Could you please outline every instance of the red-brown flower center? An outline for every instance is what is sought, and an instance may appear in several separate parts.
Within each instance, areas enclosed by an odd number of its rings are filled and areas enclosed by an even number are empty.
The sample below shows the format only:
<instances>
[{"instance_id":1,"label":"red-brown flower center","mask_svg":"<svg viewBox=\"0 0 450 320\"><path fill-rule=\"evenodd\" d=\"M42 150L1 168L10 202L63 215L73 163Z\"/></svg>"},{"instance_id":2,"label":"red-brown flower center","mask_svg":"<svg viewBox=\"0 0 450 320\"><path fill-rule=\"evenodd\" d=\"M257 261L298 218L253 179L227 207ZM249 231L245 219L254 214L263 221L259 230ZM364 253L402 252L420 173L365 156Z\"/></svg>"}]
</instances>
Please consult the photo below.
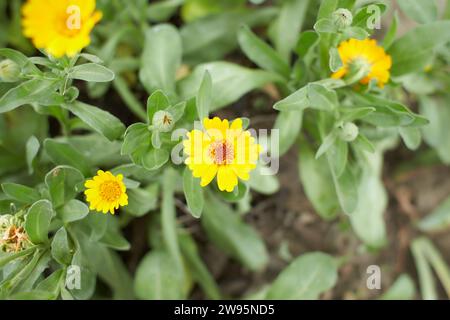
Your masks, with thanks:
<instances>
[{"instance_id":1,"label":"red-brown flower center","mask_svg":"<svg viewBox=\"0 0 450 320\"><path fill-rule=\"evenodd\" d=\"M215 164L220 165L228 164L232 162L234 158L234 149L232 144L226 141L214 141L210 146L208 152L209 150L209 155L213 160Z\"/></svg>"}]
</instances>

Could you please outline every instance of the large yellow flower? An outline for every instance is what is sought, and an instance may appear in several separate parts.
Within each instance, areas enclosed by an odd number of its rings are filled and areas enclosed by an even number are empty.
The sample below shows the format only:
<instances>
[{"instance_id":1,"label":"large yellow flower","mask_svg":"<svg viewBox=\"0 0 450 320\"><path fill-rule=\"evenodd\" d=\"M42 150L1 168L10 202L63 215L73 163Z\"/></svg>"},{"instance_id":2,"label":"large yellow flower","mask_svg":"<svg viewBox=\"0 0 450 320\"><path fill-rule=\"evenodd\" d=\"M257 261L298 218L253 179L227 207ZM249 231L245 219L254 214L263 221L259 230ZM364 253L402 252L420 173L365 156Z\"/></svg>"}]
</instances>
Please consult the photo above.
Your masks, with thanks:
<instances>
[{"instance_id":1,"label":"large yellow flower","mask_svg":"<svg viewBox=\"0 0 450 320\"><path fill-rule=\"evenodd\" d=\"M194 177L201 178L201 187L208 185L217 174L218 187L222 191L232 192L238 184L238 178L245 180L249 180L249 174L255 167L261 151L261 147L251 135L249 131L244 131L242 125L242 119L236 119L230 125L228 120L222 120L217 117L211 119L205 118L203 121L204 131L195 129L188 133L188 139L184 141L184 151L188 156L185 162L188 166Z\"/></svg>"},{"instance_id":2,"label":"large yellow flower","mask_svg":"<svg viewBox=\"0 0 450 320\"><path fill-rule=\"evenodd\" d=\"M368 84L372 79L376 79L378 86L382 88L388 81L390 77L390 69L392 65L392 61L390 56L386 54L383 48L377 45L376 41L372 39L359 40L355 39L350 39L341 43L338 48L338 52L343 63L343 67L336 72L332 74L332 78L336 79L341 78L350 73L359 72L363 67L366 71L366 75L359 81L363 84Z\"/></svg>"},{"instance_id":3,"label":"large yellow flower","mask_svg":"<svg viewBox=\"0 0 450 320\"><path fill-rule=\"evenodd\" d=\"M88 180L85 182L86 192L85 190L86 199L90 204L90 209L105 213L109 211L112 215L119 207L128 205L128 197L126 193L126 188L123 182L123 175L114 176L111 172L99 170L96 175L92 180Z\"/></svg>"},{"instance_id":4,"label":"large yellow flower","mask_svg":"<svg viewBox=\"0 0 450 320\"><path fill-rule=\"evenodd\" d=\"M55 57L69 56L73 56L79 52L90 43L90 33L94 26L102 18L102 13L95 10L96 0L27 0L22 9L23 17L22 22L24 35L31 39L35 47L39 49L44 49L51 55Z\"/></svg>"}]
</instances>

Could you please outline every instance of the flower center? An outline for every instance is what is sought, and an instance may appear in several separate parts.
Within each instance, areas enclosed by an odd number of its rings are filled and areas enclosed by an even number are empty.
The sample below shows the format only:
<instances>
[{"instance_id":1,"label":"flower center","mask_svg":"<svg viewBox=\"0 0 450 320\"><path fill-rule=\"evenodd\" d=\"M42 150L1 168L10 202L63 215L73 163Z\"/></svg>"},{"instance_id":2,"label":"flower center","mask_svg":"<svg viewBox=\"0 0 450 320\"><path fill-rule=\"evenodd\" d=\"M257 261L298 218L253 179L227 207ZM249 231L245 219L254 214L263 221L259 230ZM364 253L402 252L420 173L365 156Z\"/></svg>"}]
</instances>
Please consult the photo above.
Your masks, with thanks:
<instances>
[{"instance_id":1,"label":"flower center","mask_svg":"<svg viewBox=\"0 0 450 320\"><path fill-rule=\"evenodd\" d=\"M209 150L209 155L213 160L215 164L220 165L228 164L232 162L234 158L234 149L232 144L226 141L214 141L210 146L208 152Z\"/></svg>"},{"instance_id":2,"label":"flower center","mask_svg":"<svg viewBox=\"0 0 450 320\"><path fill-rule=\"evenodd\" d=\"M99 192L100 196L104 201L111 202L117 201L120 197L122 193L121 187L119 183L115 181L105 181L100 185Z\"/></svg>"}]
</instances>

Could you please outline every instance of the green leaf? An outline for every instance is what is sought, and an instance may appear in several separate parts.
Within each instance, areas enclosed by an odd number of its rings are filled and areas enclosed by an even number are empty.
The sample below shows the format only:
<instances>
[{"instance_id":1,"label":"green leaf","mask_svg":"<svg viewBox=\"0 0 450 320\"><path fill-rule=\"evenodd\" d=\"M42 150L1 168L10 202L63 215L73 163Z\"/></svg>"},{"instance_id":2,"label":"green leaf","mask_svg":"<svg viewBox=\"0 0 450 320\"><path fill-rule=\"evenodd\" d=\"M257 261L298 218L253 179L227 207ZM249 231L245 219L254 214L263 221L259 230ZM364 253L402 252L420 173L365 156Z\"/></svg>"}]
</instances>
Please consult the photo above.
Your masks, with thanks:
<instances>
[{"instance_id":1,"label":"green leaf","mask_svg":"<svg viewBox=\"0 0 450 320\"><path fill-rule=\"evenodd\" d=\"M157 149L160 149L162 145L161 137L160 136L160 132L156 130L154 130L151 134L151 138L152 146Z\"/></svg>"},{"instance_id":2,"label":"green leaf","mask_svg":"<svg viewBox=\"0 0 450 320\"><path fill-rule=\"evenodd\" d=\"M177 11L178 7L182 5L186 0L166 0L148 4L147 9L147 17L152 21L156 22L160 22L169 20L172 15Z\"/></svg>"},{"instance_id":3,"label":"green leaf","mask_svg":"<svg viewBox=\"0 0 450 320\"><path fill-rule=\"evenodd\" d=\"M310 107L315 109L324 110L332 110L338 107L338 99L336 91L329 89L323 85L315 83L310 83L307 87L307 95L309 102Z\"/></svg>"},{"instance_id":4,"label":"green leaf","mask_svg":"<svg viewBox=\"0 0 450 320\"><path fill-rule=\"evenodd\" d=\"M276 51L252 32L251 29L246 26L242 26L238 33L238 40L241 48L250 60L260 67L268 71L274 72L279 74L285 78L289 78L290 70L289 65L284 61Z\"/></svg>"},{"instance_id":5,"label":"green leaf","mask_svg":"<svg viewBox=\"0 0 450 320\"><path fill-rule=\"evenodd\" d=\"M328 134L323 140L320 146L315 155L315 159L318 159L330 149L338 138L337 132L334 130Z\"/></svg>"},{"instance_id":6,"label":"green leaf","mask_svg":"<svg viewBox=\"0 0 450 320\"><path fill-rule=\"evenodd\" d=\"M423 237L415 240L416 246L420 241L420 247L428 262L432 266L438 277L448 297L450 298L450 270L447 264L442 255L429 239Z\"/></svg>"},{"instance_id":7,"label":"green leaf","mask_svg":"<svg viewBox=\"0 0 450 320\"><path fill-rule=\"evenodd\" d=\"M161 217L161 223L163 239L167 249L179 269L182 270L183 266L180 249L178 244L177 233L176 211L175 207L174 196L175 189L178 177L176 171L171 168L169 168L164 171L163 178L162 192Z\"/></svg>"},{"instance_id":8,"label":"green leaf","mask_svg":"<svg viewBox=\"0 0 450 320\"><path fill-rule=\"evenodd\" d=\"M110 216L108 217L107 229L103 236L100 240L100 242L110 248L120 251L126 251L130 249L130 244L127 239L125 239L121 232L120 227L117 220Z\"/></svg>"},{"instance_id":9,"label":"green leaf","mask_svg":"<svg viewBox=\"0 0 450 320\"><path fill-rule=\"evenodd\" d=\"M324 18L319 20L314 24L314 30L319 33L335 33L338 31L337 28L331 19L328 18Z\"/></svg>"},{"instance_id":10,"label":"green leaf","mask_svg":"<svg viewBox=\"0 0 450 320\"><path fill-rule=\"evenodd\" d=\"M398 11L395 11L393 17L393 18L388 30L385 35L382 43L385 50L388 50L394 41L396 37L397 33L397 29L399 22L399 18L397 12Z\"/></svg>"},{"instance_id":11,"label":"green leaf","mask_svg":"<svg viewBox=\"0 0 450 320\"><path fill-rule=\"evenodd\" d=\"M156 300L173 299L182 299L182 288L183 278L171 255L164 251L153 251L144 256L137 269L134 281L134 289L136 296L140 299Z\"/></svg>"},{"instance_id":12,"label":"green leaf","mask_svg":"<svg viewBox=\"0 0 450 320\"><path fill-rule=\"evenodd\" d=\"M183 174L183 187L184 193L189 210L195 218L200 218L203 210L204 202L203 188L200 185L200 179L193 177L191 172L188 167L186 167Z\"/></svg>"},{"instance_id":13,"label":"green leaf","mask_svg":"<svg viewBox=\"0 0 450 320\"><path fill-rule=\"evenodd\" d=\"M115 77L114 72L107 68L101 65L94 63L87 63L81 65L75 66L71 71L68 76L71 79L76 79L85 81L90 82L108 82L113 81Z\"/></svg>"},{"instance_id":14,"label":"green leaf","mask_svg":"<svg viewBox=\"0 0 450 320\"><path fill-rule=\"evenodd\" d=\"M140 149L145 149L149 147L151 138L150 133L146 124L142 123L134 123L126 130L123 145L122 143L121 154L123 155L127 155L131 154Z\"/></svg>"},{"instance_id":15,"label":"green leaf","mask_svg":"<svg viewBox=\"0 0 450 320\"><path fill-rule=\"evenodd\" d=\"M419 229L425 232L432 232L441 231L446 229L450 227L450 197L449 197L440 204L440 205L429 214L419 221L418 225Z\"/></svg>"},{"instance_id":16,"label":"green leaf","mask_svg":"<svg viewBox=\"0 0 450 320\"><path fill-rule=\"evenodd\" d=\"M280 184L273 170L268 167L259 164L250 174L249 185L252 189L262 194L269 195L273 194L279 191L280 187Z\"/></svg>"},{"instance_id":17,"label":"green leaf","mask_svg":"<svg viewBox=\"0 0 450 320\"><path fill-rule=\"evenodd\" d=\"M331 17L332 13L337 9L338 4L338 0L323 0L320 5L317 17L317 21L318 20L322 18L327 18Z\"/></svg>"},{"instance_id":18,"label":"green leaf","mask_svg":"<svg viewBox=\"0 0 450 320\"><path fill-rule=\"evenodd\" d=\"M201 83L196 99L197 113L201 122L204 118L208 118L209 113L212 103L212 80L210 75L208 71L206 70Z\"/></svg>"},{"instance_id":19,"label":"green leaf","mask_svg":"<svg viewBox=\"0 0 450 320\"><path fill-rule=\"evenodd\" d=\"M1 185L3 191L7 197L7 199L15 200L22 203L26 204L30 204L40 199L41 198L39 192L32 188L23 185L12 183L4 183Z\"/></svg>"},{"instance_id":20,"label":"green leaf","mask_svg":"<svg viewBox=\"0 0 450 320\"><path fill-rule=\"evenodd\" d=\"M72 199L63 205L59 211L58 209L58 215L59 213L60 217L65 224L80 220L87 216L88 212L89 214L89 209L87 205L80 201L76 199Z\"/></svg>"},{"instance_id":21,"label":"green leaf","mask_svg":"<svg viewBox=\"0 0 450 320\"><path fill-rule=\"evenodd\" d=\"M183 26L180 31L183 43L184 60L192 64L202 63L206 61L213 61L222 60L225 55L234 50L237 46L237 39L236 35L241 25L245 24L251 27L265 25L273 19L277 12L276 8L262 8L254 10L242 10L212 15L194 21Z\"/></svg>"},{"instance_id":22,"label":"green leaf","mask_svg":"<svg viewBox=\"0 0 450 320\"><path fill-rule=\"evenodd\" d=\"M398 0L397 2L403 12L410 18L419 23L423 24L427 23L431 23L437 20L437 15L438 11L435 0Z\"/></svg>"},{"instance_id":23,"label":"green leaf","mask_svg":"<svg viewBox=\"0 0 450 320\"><path fill-rule=\"evenodd\" d=\"M343 65L340 55L337 49L338 48L333 47L331 48L330 49L329 55L330 57L329 66L331 71L334 72L338 71Z\"/></svg>"},{"instance_id":24,"label":"green leaf","mask_svg":"<svg viewBox=\"0 0 450 320\"><path fill-rule=\"evenodd\" d=\"M118 75L113 82L114 88L120 96L123 101L127 106L130 110L132 112L141 120L145 121L146 117L146 112L145 114L144 108L140 101L134 94L128 86L128 84L122 76Z\"/></svg>"},{"instance_id":25,"label":"green leaf","mask_svg":"<svg viewBox=\"0 0 450 320\"><path fill-rule=\"evenodd\" d=\"M374 153L363 153L362 164L363 162L362 175L357 186L358 190L357 206L350 216L350 220L354 230L358 237L368 246L372 248L379 248L386 244L387 240L385 223L384 219L384 215L388 202L388 197L381 178L383 161L382 153L379 151Z\"/></svg>"},{"instance_id":26,"label":"green leaf","mask_svg":"<svg viewBox=\"0 0 450 320\"><path fill-rule=\"evenodd\" d=\"M63 142L59 142L53 139L46 139L44 142L44 148L46 152L50 158L55 164L62 165L66 165L71 166L81 171L85 176L89 176L91 171L90 165L87 159L76 149L71 145L67 143Z\"/></svg>"},{"instance_id":27,"label":"green leaf","mask_svg":"<svg viewBox=\"0 0 450 320\"><path fill-rule=\"evenodd\" d=\"M55 208L58 208L72 199L84 188L84 183L85 179L80 171L72 167L64 166L58 166L52 170L46 175L45 179L45 183L49 191L51 200Z\"/></svg>"},{"instance_id":28,"label":"green leaf","mask_svg":"<svg viewBox=\"0 0 450 320\"><path fill-rule=\"evenodd\" d=\"M145 30L145 38L144 49L142 55L141 68L139 74L140 80L149 93L155 90L160 89L169 94L175 94L175 80L176 72L181 63L182 51L182 47L181 38L176 28L168 24L161 24Z\"/></svg>"},{"instance_id":29,"label":"green leaf","mask_svg":"<svg viewBox=\"0 0 450 320\"><path fill-rule=\"evenodd\" d=\"M277 102L273 107L275 110L284 111L302 111L309 107L308 91L308 87L306 86L299 89L285 98Z\"/></svg>"},{"instance_id":30,"label":"green leaf","mask_svg":"<svg viewBox=\"0 0 450 320\"><path fill-rule=\"evenodd\" d=\"M28 211L25 222L25 229L32 243L36 244L48 242L48 234L50 226L50 222L54 214L53 210L52 205L48 200L39 200L32 205Z\"/></svg>"},{"instance_id":31,"label":"green leaf","mask_svg":"<svg viewBox=\"0 0 450 320\"><path fill-rule=\"evenodd\" d=\"M416 293L415 285L413 279L407 274L401 274L395 281L389 289L381 296L380 300L413 300Z\"/></svg>"},{"instance_id":32,"label":"green leaf","mask_svg":"<svg viewBox=\"0 0 450 320\"><path fill-rule=\"evenodd\" d=\"M148 124L152 124L154 114L158 111L163 110L164 110L170 106L170 103L168 97L160 90L156 90L156 91L152 93L149 97L147 101L147 120Z\"/></svg>"},{"instance_id":33,"label":"green leaf","mask_svg":"<svg viewBox=\"0 0 450 320\"><path fill-rule=\"evenodd\" d=\"M236 101L248 92L272 82L283 81L280 76L264 71L245 68L238 65L226 62L214 62L203 64L196 67L194 71L186 78L179 82L179 90L183 99L187 100L197 95L198 89L206 71L210 73L213 83L212 88L212 95L213 99L211 107L209 111L211 112L230 104Z\"/></svg>"},{"instance_id":34,"label":"green leaf","mask_svg":"<svg viewBox=\"0 0 450 320\"><path fill-rule=\"evenodd\" d=\"M332 176L326 158L315 159L313 152L305 140L300 143L299 162L299 166L300 178L306 194L311 202L314 208L321 217L327 220L331 220L339 213L340 207L334 186L329 182L332 181Z\"/></svg>"},{"instance_id":35,"label":"green leaf","mask_svg":"<svg viewBox=\"0 0 450 320\"><path fill-rule=\"evenodd\" d=\"M77 101L72 104L65 107L69 110L79 118L91 128L105 137L111 141L118 139L123 135L125 131L125 127L119 119L108 112L87 104Z\"/></svg>"},{"instance_id":36,"label":"green leaf","mask_svg":"<svg viewBox=\"0 0 450 320\"><path fill-rule=\"evenodd\" d=\"M72 254L66 229L63 227L58 230L53 238L51 245L51 253L53 258L58 262L63 265L69 265L72 260Z\"/></svg>"},{"instance_id":37,"label":"green leaf","mask_svg":"<svg viewBox=\"0 0 450 320\"><path fill-rule=\"evenodd\" d=\"M233 212L230 207L213 196L210 196L206 199L201 222L210 240L227 253L242 263L246 267L251 270L255 271L263 269L266 265L268 261L268 255L264 243L259 235L248 225L243 222L237 213Z\"/></svg>"},{"instance_id":38,"label":"green leaf","mask_svg":"<svg viewBox=\"0 0 450 320\"><path fill-rule=\"evenodd\" d=\"M422 139L421 132L418 128L410 127L403 127L399 128L399 133L408 149L413 150L417 150L419 147L421 143Z\"/></svg>"},{"instance_id":39,"label":"green leaf","mask_svg":"<svg viewBox=\"0 0 450 320\"><path fill-rule=\"evenodd\" d=\"M391 72L392 76L396 77L418 71L422 71L429 61L434 49L450 40L450 21L437 21L416 27L394 42L387 52L392 58L393 62L393 66Z\"/></svg>"},{"instance_id":40,"label":"green leaf","mask_svg":"<svg viewBox=\"0 0 450 320\"><path fill-rule=\"evenodd\" d=\"M448 132L448 125L450 122L450 108L448 108L448 96L441 98L433 98L422 96L419 101L420 113L430 121L429 125L422 128L423 135L425 142L436 150L441 160L446 164L450 164L450 139L447 138Z\"/></svg>"},{"instance_id":41,"label":"green leaf","mask_svg":"<svg viewBox=\"0 0 450 320\"><path fill-rule=\"evenodd\" d=\"M140 188L127 190L129 201L129 205L123 208L128 213L133 216L138 217L142 216L146 214L150 211L156 209L158 204L158 198L159 188L157 183L148 186L144 188Z\"/></svg>"},{"instance_id":42,"label":"green leaf","mask_svg":"<svg viewBox=\"0 0 450 320\"><path fill-rule=\"evenodd\" d=\"M0 98L0 114L10 111L23 105L34 103L39 103L40 101L44 101L48 99L49 95L57 89L60 81L56 80L32 79L22 83L16 87L12 88L5 94Z\"/></svg>"},{"instance_id":43,"label":"green leaf","mask_svg":"<svg viewBox=\"0 0 450 320\"><path fill-rule=\"evenodd\" d=\"M296 53L302 58L303 58L318 44L319 40L319 35L315 32L311 30L309 30L301 33L298 41L296 49Z\"/></svg>"},{"instance_id":44,"label":"green leaf","mask_svg":"<svg viewBox=\"0 0 450 320\"><path fill-rule=\"evenodd\" d=\"M284 1L282 5L281 10L277 18L271 26L270 31L271 37L276 49L279 53L284 61L290 62L291 51L293 50L297 43L300 32L305 19L310 1L308 0L291 0L289 1Z\"/></svg>"},{"instance_id":45,"label":"green leaf","mask_svg":"<svg viewBox=\"0 0 450 320\"><path fill-rule=\"evenodd\" d=\"M51 294L51 297L48 299L56 300L61 289L64 285L65 276L65 272L64 269L59 269L42 281L37 285L36 289L32 290L35 292L38 291L47 292Z\"/></svg>"},{"instance_id":46,"label":"green leaf","mask_svg":"<svg viewBox=\"0 0 450 320\"><path fill-rule=\"evenodd\" d=\"M314 300L319 298L320 294L332 288L337 283L337 263L334 258L326 254L318 252L313 252L302 255L296 259L277 277L267 293L267 299L288 300Z\"/></svg>"},{"instance_id":47,"label":"green leaf","mask_svg":"<svg viewBox=\"0 0 450 320\"><path fill-rule=\"evenodd\" d=\"M287 152L297 139L301 129L302 125L303 115L303 111L283 111L278 114L275 124L273 128L279 130L279 146L278 155L281 156ZM271 150L271 152L277 154L276 150Z\"/></svg>"},{"instance_id":48,"label":"green leaf","mask_svg":"<svg viewBox=\"0 0 450 320\"><path fill-rule=\"evenodd\" d=\"M418 238L413 241L411 245L411 251L414 258L417 270L419 280L420 288L422 299L427 300L437 300L438 296L436 285L432 271L432 270L426 258L426 253L424 252L423 243L424 238Z\"/></svg>"},{"instance_id":49,"label":"green leaf","mask_svg":"<svg viewBox=\"0 0 450 320\"><path fill-rule=\"evenodd\" d=\"M186 107L187 103L184 101L169 107L165 110L168 112L173 116L174 120L174 122L176 122L180 120L184 114Z\"/></svg>"},{"instance_id":50,"label":"green leaf","mask_svg":"<svg viewBox=\"0 0 450 320\"><path fill-rule=\"evenodd\" d=\"M28 169L29 174L31 174L35 171L33 166L35 161L35 159L38 154L40 147L40 143L38 139L33 135L28 140L26 144L26 157Z\"/></svg>"},{"instance_id":51,"label":"green leaf","mask_svg":"<svg viewBox=\"0 0 450 320\"><path fill-rule=\"evenodd\" d=\"M348 165L342 173L336 171L335 160L330 153L327 153L327 157L330 169L335 187L336 193L343 211L348 214L352 214L356 208L358 201L358 195L356 179ZM340 173L340 175L337 174Z\"/></svg>"},{"instance_id":52,"label":"green leaf","mask_svg":"<svg viewBox=\"0 0 450 320\"><path fill-rule=\"evenodd\" d=\"M9 263L19 258L23 258L27 256L36 251L37 247L32 247L21 251L12 253L8 253L0 252L0 268L2 268L8 264Z\"/></svg>"},{"instance_id":53,"label":"green leaf","mask_svg":"<svg viewBox=\"0 0 450 320\"><path fill-rule=\"evenodd\" d=\"M162 167L169 159L170 155L168 151L164 149L151 149L151 150L147 152L141 157L142 165L142 166L148 170L156 170Z\"/></svg>"},{"instance_id":54,"label":"green leaf","mask_svg":"<svg viewBox=\"0 0 450 320\"><path fill-rule=\"evenodd\" d=\"M409 126L414 127L419 127L427 124L430 122L424 117L414 113L401 103L373 95L352 93L352 96L357 104L363 107L371 107L375 108L375 111L365 116L362 120L377 126L384 127L405 127Z\"/></svg>"},{"instance_id":55,"label":"green leaf","mask_svg":"<svg viewBox=\"0 0 450 320\"><path fill-rule=\"evenodd\" d=\"M188 233L184 233L179 236L179 242L181 250L186 262L188 267L196 281L201 286L208 298L213 299L220 299L221 297L220 290L218 286L213 277L199 255L198 249L194 240Z\"/></svg>"}]
</instances>

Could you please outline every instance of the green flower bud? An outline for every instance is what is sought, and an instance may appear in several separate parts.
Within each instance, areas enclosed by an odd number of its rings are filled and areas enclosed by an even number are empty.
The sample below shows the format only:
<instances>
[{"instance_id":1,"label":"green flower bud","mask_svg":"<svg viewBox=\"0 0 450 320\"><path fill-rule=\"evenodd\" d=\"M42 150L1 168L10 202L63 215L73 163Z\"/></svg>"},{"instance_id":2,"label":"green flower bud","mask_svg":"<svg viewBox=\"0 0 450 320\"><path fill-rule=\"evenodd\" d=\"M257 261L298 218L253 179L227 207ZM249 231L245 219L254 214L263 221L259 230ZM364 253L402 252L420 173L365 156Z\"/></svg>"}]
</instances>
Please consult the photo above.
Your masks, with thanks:
<instances>
[{"instance_id":1,"label":"green flower bud","mask_svg":"<svg viewBox=\"0 0 450 320\"><path fill-rule=\"evenodd\" d=\"M348 10L344 8L338 8L332 15L332 19L334 24L338 29L339 30L345 29L347 27L351 26L353 19L352 13Z\"/></svg>"},{"instance_id":2,"label":"green flower bud","mask_svg":"<svg viewBox=\"0 0 450 320\"><path fill-rule=\"evenodd\" d=\"M173 129L174 125L174 119L172 114L166 111L157 111L154 115L152 121L154 128L161 132L169 132Z\"/></svg>"},{"instance_id":3,"label":"green flower bud","mask_svg":"<svg viewBox=\"0 0 450 320\"><path fill-rule=\"evenodd\" d=\"M355 124L351 122L347 122L342 125L340 133L340 138L345 141L347 142L351 142L355 140L358 137L359 133L359 129Z\"/></svg>"},{"instance_id":4,"label":"green flower bud","mask_svg":"<svg viewBox=\"0 0 450 320\"><path fill-rule=\"evenodd\" d=\"M18 64L13 61L9 59L7 59L0 62L0 82L15 82L19 81L20 77L21 70Z\"/></svg>"}]
</instances>

